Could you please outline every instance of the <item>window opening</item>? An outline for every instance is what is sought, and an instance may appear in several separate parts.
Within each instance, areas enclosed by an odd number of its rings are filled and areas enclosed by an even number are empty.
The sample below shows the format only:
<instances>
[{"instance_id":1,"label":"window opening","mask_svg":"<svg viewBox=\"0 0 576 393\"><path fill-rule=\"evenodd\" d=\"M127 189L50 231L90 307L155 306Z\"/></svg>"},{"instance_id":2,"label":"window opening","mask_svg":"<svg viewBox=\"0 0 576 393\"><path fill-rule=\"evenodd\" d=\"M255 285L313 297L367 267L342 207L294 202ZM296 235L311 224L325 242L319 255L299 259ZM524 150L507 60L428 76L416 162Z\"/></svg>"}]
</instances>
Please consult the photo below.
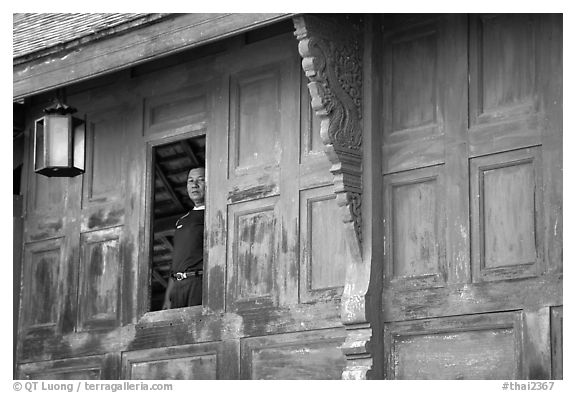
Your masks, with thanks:
<instances>
[{"instance_id":1,"label":"window opening","mask_svg":"<svg viewBox=\"0 0 576 393\"><path fill-rule=\"evenodd\" d=\"M201 304L202 294L203 269L204 210L196 208L187 189L198 202L202 186L203 174L201 168L205 168L205 135L153 147L153 237L151 255L151 273L150 312L166 308L165 299L168 288L177 299L170 308ZM189 188L189 174L191 179Z\"/></svg>"}]
</instances>

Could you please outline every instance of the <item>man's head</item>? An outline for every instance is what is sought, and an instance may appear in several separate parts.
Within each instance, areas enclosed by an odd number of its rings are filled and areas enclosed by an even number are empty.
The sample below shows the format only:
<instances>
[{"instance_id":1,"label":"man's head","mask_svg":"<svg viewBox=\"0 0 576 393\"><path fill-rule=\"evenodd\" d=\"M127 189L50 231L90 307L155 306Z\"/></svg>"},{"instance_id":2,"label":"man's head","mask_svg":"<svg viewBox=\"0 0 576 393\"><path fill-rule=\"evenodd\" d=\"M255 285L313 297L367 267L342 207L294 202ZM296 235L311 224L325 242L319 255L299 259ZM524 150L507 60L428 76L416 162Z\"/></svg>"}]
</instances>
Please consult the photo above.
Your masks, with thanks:
<instances>
[{"instance_id":1,"label":"man's head","mask_svg":"<svg viewBox=\"0 0 576 393\"><path fill-rule=\"evenodd\" d=\"M205 168L201 167L197 167L199 168L194 168L189 171L187 182L187 191L190 198L194 203L198 207L204 205L205 193Z\"/></svg>"}]
</instances>

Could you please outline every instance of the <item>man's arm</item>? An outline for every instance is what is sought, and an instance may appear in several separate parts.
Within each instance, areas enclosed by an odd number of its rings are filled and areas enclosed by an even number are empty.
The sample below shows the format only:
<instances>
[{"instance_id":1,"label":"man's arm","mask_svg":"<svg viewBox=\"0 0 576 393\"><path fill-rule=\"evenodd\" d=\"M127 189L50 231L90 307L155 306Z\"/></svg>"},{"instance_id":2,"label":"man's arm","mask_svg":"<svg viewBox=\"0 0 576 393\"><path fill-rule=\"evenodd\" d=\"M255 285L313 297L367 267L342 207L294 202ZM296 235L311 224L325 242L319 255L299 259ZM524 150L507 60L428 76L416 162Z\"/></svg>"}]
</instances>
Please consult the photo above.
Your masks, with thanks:
<instances>
[{"instance_id":1,"label":"man's arm","mask_svg":"<svg viewBox=\"0 0 576 393\"><path fill-rule=\"evenodd\" d=\"M174 281L172 277L171 276L168 280L168 285L165 294L164 302L162 308L162 310L166 310L171 308L170 294L174 285Z\"/></svg>"}]
</instances>

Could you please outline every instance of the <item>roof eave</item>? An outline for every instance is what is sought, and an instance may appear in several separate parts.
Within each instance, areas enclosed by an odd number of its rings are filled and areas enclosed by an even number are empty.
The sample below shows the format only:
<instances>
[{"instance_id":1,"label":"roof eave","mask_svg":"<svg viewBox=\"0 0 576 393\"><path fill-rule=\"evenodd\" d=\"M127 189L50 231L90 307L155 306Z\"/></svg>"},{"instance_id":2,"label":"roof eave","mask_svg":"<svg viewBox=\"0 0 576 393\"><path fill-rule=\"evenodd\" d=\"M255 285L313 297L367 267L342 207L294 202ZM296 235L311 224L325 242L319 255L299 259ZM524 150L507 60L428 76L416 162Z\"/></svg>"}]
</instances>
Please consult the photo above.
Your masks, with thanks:
<instances>
[{"instance_id":1,"label":"roof eave","mask_svg":"<svg viewBox=\"0 0 576 393\"><path fill-rule=\"evenodd\" d=\"M267 14L176 14L168 18L164 16L151 23L126 29L120 34L112 34L68 47L21 62L13 64L13 99L19 99L130 67L154 59L176 53L183 50L212 42L288 18L293 14L283 13Z\"/></svg>"}]
</instances>

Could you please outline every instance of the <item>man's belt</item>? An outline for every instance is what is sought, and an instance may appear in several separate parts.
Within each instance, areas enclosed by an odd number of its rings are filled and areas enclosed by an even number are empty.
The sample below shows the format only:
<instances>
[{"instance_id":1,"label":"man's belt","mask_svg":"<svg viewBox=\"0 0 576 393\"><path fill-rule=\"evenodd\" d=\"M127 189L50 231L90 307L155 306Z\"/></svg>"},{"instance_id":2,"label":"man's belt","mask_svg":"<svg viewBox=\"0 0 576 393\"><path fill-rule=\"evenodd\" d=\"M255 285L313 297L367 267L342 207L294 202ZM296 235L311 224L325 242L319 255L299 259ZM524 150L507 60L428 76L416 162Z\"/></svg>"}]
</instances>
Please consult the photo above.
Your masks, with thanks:
<instances>
[{"instance_id":1,"label":"man's belt","mask_svg":"<svg viewBox=\"0 0 576 393\"><path fill-rule=\"evenodd\" d=\"M182 272L178 272L174 273L171 275L175 280L180 281L185 279L188 278L196 276L202 276L203 274L203 270L194 270L196 271Z\"/></svg>"}]
</instances>

